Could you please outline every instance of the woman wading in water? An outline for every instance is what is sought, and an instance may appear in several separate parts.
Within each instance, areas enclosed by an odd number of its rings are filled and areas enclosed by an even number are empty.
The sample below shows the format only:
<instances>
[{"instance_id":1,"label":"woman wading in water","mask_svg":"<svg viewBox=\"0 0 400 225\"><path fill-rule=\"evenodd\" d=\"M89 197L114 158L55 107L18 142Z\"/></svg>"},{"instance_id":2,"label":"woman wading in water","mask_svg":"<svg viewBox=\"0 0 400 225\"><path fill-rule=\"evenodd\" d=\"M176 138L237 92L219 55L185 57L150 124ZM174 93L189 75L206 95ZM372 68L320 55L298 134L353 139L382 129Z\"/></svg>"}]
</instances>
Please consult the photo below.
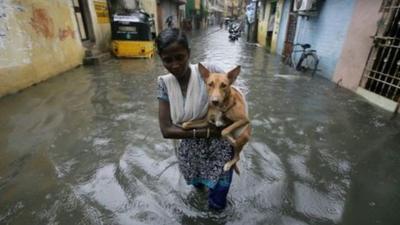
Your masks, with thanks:
<instances>
[{"instance_id":1,"label":"woman wading in water","mask_svg":"<svg viewBox=\"0 0 400 225\"><path fill-rule=\"evenodd\" d=\"M175 139L181 139L177 149L177 155L180 171L188 184L200 189L201 188L208 187L208 204L211 209L225 209L228 200L226 200L232 179L232 170L225 172L223 170L223 165L233 157L233 150L230 144L225 140L221 138L221 130L214 127L198 129L184 130L180 126L183 122L202 118L206 115L208 107L208 100L206 86L199 73L198 64L189 64L190 50L186 35L176 28L168 28L160 33L156 40L157 50L165 68L168 70L169 74L158 77L159 120L160 129L164 138ZM224 72L215 66L207 64L203 64L212 72Z\"/></svg>"}]
</instances>

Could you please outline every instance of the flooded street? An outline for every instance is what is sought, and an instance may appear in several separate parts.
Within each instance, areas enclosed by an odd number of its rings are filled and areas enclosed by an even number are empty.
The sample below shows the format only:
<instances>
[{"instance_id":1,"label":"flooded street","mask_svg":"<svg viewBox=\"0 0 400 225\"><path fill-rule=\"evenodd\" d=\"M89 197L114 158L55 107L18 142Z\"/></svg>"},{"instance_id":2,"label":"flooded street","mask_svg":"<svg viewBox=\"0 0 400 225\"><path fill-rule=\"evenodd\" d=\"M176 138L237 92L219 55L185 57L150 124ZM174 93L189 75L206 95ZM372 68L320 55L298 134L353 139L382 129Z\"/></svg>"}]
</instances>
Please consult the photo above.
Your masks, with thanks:
<instances>
[{"instance_id":1,"label":"flooded street","mask_svg":"<svg viewBox=\"0 0 400 225\"><path fill-rule=\"evenodd\" d=\"M247 95L253 132L251 142L246 145L239 165L241 176L235 175L228 197L229 203L225 211L218 213L208 210L206 193L198 192L186 184L179 172L171 141L162 138L158 124L158 101L156 97L156 77L166 72L158 58L138 60L111 60L97 66L80 67L20 92L0 99L0 224L26 225L45 224L123 224L165 224L296 225L319 224L370 225L374 224L391 225L400 224L400 119L390 120L391 114L368 103L362 98L322 78L294 75L292 70L281 63L278 56L268 54L265 49L243 42L228 42L228 31L211 28L207 32L190 34L192 62L207 61L218 65L227 70L238 64L242 66L241 78L250 91Z\"/></svg>"}]
</instances>

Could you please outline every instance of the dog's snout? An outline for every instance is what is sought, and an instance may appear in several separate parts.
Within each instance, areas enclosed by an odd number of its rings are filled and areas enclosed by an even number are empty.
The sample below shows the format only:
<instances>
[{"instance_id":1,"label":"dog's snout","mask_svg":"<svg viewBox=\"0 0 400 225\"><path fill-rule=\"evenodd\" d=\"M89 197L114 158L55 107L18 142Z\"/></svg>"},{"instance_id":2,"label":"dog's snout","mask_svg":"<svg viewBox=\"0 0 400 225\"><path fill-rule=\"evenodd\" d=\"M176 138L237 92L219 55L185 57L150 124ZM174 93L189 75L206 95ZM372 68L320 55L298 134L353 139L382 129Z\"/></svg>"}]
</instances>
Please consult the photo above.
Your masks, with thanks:
<instances>
[{"instance_id":1,"label":"dog's snout","mask_svg":"<svg viewBox=\"0 0 400 225\"><path fill-rule=\"evenodd\" d=\"M216 100L212 100L211 103L216 106L218 105L218 101Z\"/></svg>"}]
</instances>

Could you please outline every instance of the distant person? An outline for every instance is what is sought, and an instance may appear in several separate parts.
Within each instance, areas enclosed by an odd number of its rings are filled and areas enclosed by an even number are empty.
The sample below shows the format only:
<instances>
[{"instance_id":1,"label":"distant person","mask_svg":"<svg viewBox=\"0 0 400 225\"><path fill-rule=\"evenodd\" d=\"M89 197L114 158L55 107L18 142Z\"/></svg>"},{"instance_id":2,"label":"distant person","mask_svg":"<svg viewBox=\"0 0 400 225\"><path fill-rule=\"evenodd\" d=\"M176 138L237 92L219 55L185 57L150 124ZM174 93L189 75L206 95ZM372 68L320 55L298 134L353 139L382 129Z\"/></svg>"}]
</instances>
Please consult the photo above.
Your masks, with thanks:
<instances>
[{"instance_id":1,"label":"distant person","mask_svg":"<svg viewBox=\"0 0 400 225\"><path fill-rule=\"evenodd\" d=\"M166 19L166 23L168 28L172 28L173 26L173 17L172 16L168 16Z\"/></svg>"},{"instance_id":2,"label":"distant person","mask_svg":"<svg viewBox=\"0 0 400 225\"><path fill-rule=\"evenodd\" d=\"M205 84L199 72L198 64L189 64L190 54L190 49L186 35L176 28L169 28L162 31L156 39L156 46L164 67L168 70L169 74L158 77L159 120L160 129L164 138L175 139L180 139L176 152L180 171L188 185L192 185L198 189L208 188L208 208L220 210L225 208L227 203L227 196L231 183L233 174L232 170L224 172L223 168L225 163L233 158L233 149L229 142L221 138L221 130L215 127L185 130L180 127L183 122L201 118L206 115L208 107L208 97ZM212 65L204 65L212 72L224 72Z\"/></svg>"}]
</instances>

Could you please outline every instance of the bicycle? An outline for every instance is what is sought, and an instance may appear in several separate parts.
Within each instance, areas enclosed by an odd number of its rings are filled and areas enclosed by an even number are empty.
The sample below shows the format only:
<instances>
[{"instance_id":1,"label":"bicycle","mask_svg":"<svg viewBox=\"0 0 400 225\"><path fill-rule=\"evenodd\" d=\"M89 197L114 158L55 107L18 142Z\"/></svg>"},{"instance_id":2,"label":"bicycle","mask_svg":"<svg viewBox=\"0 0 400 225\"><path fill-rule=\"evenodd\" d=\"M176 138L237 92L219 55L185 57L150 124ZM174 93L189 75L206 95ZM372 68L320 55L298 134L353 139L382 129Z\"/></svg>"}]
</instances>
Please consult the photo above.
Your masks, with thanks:
<instances>
[{"instance_id":1,"label":"bicycle","mask_svg":"<svg viewBox=\"0 0 400 225\"><path fill-rule=\"evenodd\" d=\"M314 76L318 68L319 59L316 53L316 50L310 49L312 45L308 44L293 44L293 49L289 56L286 59L286 64L296 69L296 71L306 72L310 71L312 77ZM296 46L301 46L302 50L296 50ZM302 53L299 57L297 53Z\"/></svg>"}]
</instances>

